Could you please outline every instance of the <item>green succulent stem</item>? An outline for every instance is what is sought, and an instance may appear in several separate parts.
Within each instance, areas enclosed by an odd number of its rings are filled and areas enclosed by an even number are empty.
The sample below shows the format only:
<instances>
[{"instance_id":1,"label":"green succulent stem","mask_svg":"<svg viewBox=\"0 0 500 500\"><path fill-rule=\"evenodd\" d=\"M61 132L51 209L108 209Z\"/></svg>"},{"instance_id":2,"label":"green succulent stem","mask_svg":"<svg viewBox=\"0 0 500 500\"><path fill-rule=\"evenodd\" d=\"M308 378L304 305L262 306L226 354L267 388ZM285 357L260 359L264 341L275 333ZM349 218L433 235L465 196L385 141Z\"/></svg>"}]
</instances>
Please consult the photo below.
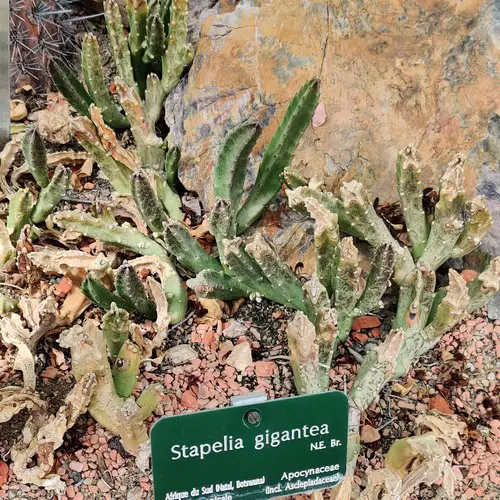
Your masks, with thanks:
<instances>
[{"instance_id":1,"label":"green succulent stem","mask_svg":"<svg viewBox=\"0 0 500 500\"><path fill-rule=\"evenodd\" d=\"M46 187L49 183L47 163L47 156L44 143L35 126L33 128L25 133L22 144L23 154L29 170L33 176L38 185L42 188Z\"/></svg>"},{"instance_id":2,"label":"green succulent stem","mask_svg":"<svg viewBox=\"0 0 500 500\"><path fill-rule=\"evenodd\" d=\"M198 273L204 270L209 269L223 273L223 268L217 259L205 251L201 245L193 238L184 224L170 218L164 227L164 240L170 253L172 253L183 266Z\"/></svg>"},{"instance_id":3,"label":"green succulent stem","mask_svg":"<svg viewBox=\"0 0 500 500\"><path fill-rule=\"evenodd\" d=\"M135 308L133 304L128 300L112 292L101 283L101 282L89 275L82 283L81 289L85 296L94 303L106 311L110 310L113 303L118 307L127 311L128 312L133 312Z\"/></svg>"},{"instance_id":4,"label":"green succulent stem","mask_svg":"<svg viewBox=\"0 0 500 500\"><path fill-rule=\"evenodd\" d=\"M113 381L116 392L121 398L128 398L132 393L138 377L140 362L141 364L141 353L139 347L128 339L123 344L114 363L112 374Z\"/></svg>"},{"instance_id":5,"label":"green succulent stem","mask_svg":"<svg viewBox=\"0 0 500 500\"><path fill-rule=\"evenodd\" d=\"M238 214L237 219L237 234L243 233L262 213L267 205L280 189L282 184L282 175L285 168L290 165L294 152L311 119L319 99L319 80L313 79L304 84L292 100L278 128L264 153L255 184L253 188Z\"/></svg>"},{"instance_id":6,"label":"green succulent stem","mask_svg":"<svg viewBox=\"0 0 500 500\"><path fill-rule=\"evenodd\" d=\"M49 64L49 71L56 88L63 94L65 98L77 112L81 116L89 117L89 106L93 103L92 99L72 69L67 65L59 60L52 59Z\"/></svg>"},{"instance_id":7,"label":"green succulent stem","mask_svg":"<svg viewBox=\"0 0 500 500\"><path fill-rule=\"evenodd\" d=\"M88 214L74 211L61 211L53 215L53 219L54 223L63 228L78 232L83 235L101 241L105 244L120 247L141 255L147 255L160 256L168 261L165 249L158 243L154 241L134 228L106 222L100 219L95 218ZM173 268L172 264L169 261L169 265Z\"/></svg>"},{"instance_id":8,"label":"green succulent stem","mask_svg":"<svg viewBox=\"0 0 500 500\"><path fill-rule=\"evenodd\" d=\"M85 83L94 103L100 110L104 120L112 127L120 129L128 127L128 120L121 113L110 94L107 87L105 80L102 63L99 52L99 47L97 39L94 34L86 34L83 40L82 47L82 72Z\"/></svg>"},{"instance_id":9,"label":"green succulent stem","mask_svg":"<svg viewBox=\"0 0 500 500\"><path fill-rule=\"evenodd\" d=\"M32 198L29 189L25 188L17 191L10 200L6 226L10 234L11 242L15 245L19 238L21 231L26 224L29 224L32 205Z\"/></svg>"},{"instance_id":10,"label":"green succulent stem","mask_svg":"<svg viewBox=\"0 0 500 500\"><path fill-rule=\"evenodd\" d=\"M41 190L37 201L32 211L31 216L32 222L36 224L45 221L47 217L63 198L69 188L71 176L71 170L68 168L61 165L58 165L55 170L53 176L48 185Z\"/></svg>"},{"instance_id":11,"label":"green succulent stem","mask_svg":"<svg viewBox=\"0 0 500 500\"><path fill-rule=\"evenodd\" d=\"M105 0L104 5L104 12L110 45L119 78L131 87L135 86L135 82L133 69L131 61L131 55L121 16L119 5L116 0Z\"/></svg>"},{"instance_id":12,"label":"green succulent stem","mask_svg":"<svg viewBox=\"0 0 500 500\"><path fill-rule=\"evenodd\" d=\"M465 227L464 223L465 201L463 159L459 156L449 165L441 179L440 185L439 200L435 207L435 215L431 225L429 237L423 253L418 262L421 267L431 270L435 270L440 266L450 257L457 242Z\"/></svg>"},{"instance_id":13,"label":"green succulent stem","mask_svg":"<svg viewBox=\"0 0 500 500\"><path fill-rule=\"evenodd\" d=\"M136 272L132 266L126 263L118 268L115 279L115 286L116 292L119 296L133 304L135 309L143 316L152 321L155 321L157 317L156 306L147 297L143 286Z\"/></svg>"},{"instance_id":14,"label":"green succulent stem","mask_svg":"<svg viewBox=\"0 0 500 500\"><path fill-rule=\"evenodd\" d=\"M130 169L123 164L114 159L103 146L100 139L95 126L89 118L80 116L72 120L71 127L73 135L77 140L88 152L97 163L118 193L126 195L131 195L130 180Z\"/></svg>"},{"instance_id":15,"label":"green succulent stem","mask_svg":"<svg viewBox=\"0 0 500 500\"><path fill-rule=\"evenodd\" d=\"M162 205L158 199L149 181L145 170L139 168L131 175L131 181L132 195L141 215L141 216L153 233L161 233L163 230L163 224L166 222L167 218Z\"/></svg>"},{"instance_id":16,"label":"green succulent stem","mask_svg":"<svg viewBox=\"0 0 500 500\"><path fill-rule=\"evenodd\" d=\"M130 328L129 313L125 310L120 308L113 302L110 306L109 310L104 314L102 324L102 331L105 338L108 349L112 362L114 362L119 353L122 346L127 339L129 334Z\"/></svg>"},{"instance_id":17,"label":"green succulent stem","mask_svg":"<svg viewBox=\"0 0 500 500\"><path fill-rule=\"evenodd\" d=\"M415 152L409 146L405 150L399 153L396 164L396 178L398 191L401 205L412 247L412 251L414 259L419 259L425 248L429 233L429 224L424 210L422 198L423 196L423 189L419 175L421 170L417 163L415 156Z\"/></svg>"}]
</instances>

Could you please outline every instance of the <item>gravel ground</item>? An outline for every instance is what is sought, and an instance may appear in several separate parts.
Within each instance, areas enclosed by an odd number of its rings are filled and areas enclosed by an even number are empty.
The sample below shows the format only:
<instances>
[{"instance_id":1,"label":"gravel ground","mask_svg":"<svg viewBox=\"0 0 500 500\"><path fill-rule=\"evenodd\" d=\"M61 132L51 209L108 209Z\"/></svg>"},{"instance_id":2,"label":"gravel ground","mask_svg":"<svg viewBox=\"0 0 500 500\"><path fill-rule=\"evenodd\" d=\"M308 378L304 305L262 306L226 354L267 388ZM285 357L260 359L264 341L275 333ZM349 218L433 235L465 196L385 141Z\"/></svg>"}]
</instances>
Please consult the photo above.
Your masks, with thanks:
<instances>
[{"instance_id":1,"label":"gravel ground","mask_svg":"<svg viewBox=\"0 0 500 500\"><path fill-rule=\"evenodd\" d=\"M377 430L379 437L372 442L363 444L355 482L364 487L368 473L383 466L384 455L394 440L415 434L415 417L431 408L457 416L468 425L462 448L454 452L453 470L457 478L456 498L499 498L500 433L498 375L498 362L500 351L500 322L489 322L484 313L480 312L461 323L432 350L406 378L388 385L377 402L364 414L362 424ZM165 387L165 396L150 423L159 417L227 406L231 396L256 391L265 391L270 399L293 396L292 374L288 364L285 328L290 311L265 301L261 304L246 303L227 321L218 320L212 324L198 323L199 319L194 316L170 333L168 339L183 339L197 352L198 358L178 367L164 362L159 366L146 365L136 386L137 394L150 383L160 382ZM65 494L58 499L153 499L151 475L143 473L136 467L132 458L124 452L118 440L85 414L66 435L65 445L57 451L56 471L67 484ZM356 358L384 335L378 318L368 317L358 320L331 376L333 389L343 390L346 382L348 389L358 366ZM41 371L40 386L58 402L72 386L68 360L67 365L58 368L56 376L49 370ZM33 486L19 484L11 472L0 490L0 498L57 498L54 494ZM8 447L19 434L27 415L22 415L0 428L0 456L9 464ZM244 342L250 343L253 361L245 370L239 371L227 363L231 347ZM19 383L18 374L10 372L8 366L10 359L4 351L0 356L0 383ZM413 495L414 499L435 498L436 486L424 487ZM42 350L55 345L53 338L42 342Z\"/></svg>"}]
</instances>

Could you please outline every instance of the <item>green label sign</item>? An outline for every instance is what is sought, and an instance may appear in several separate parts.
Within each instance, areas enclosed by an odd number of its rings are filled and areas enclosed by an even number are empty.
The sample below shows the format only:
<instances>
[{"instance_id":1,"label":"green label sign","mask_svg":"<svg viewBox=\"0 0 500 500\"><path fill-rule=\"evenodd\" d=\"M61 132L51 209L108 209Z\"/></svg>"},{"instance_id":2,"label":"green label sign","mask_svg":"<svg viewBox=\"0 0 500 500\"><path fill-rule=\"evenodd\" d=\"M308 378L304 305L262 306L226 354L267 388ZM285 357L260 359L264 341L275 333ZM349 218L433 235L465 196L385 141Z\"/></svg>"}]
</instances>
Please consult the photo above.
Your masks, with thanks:
<instances>
[{"instance_id":1,"label":"green label sign","mask_svg":"<svg viewBox=\"0 0 500 500\"><path fill-rule=\"evenodd\" d=\"M348 403L344 393L337 391L276 400L248 405L162 418L153 427L151 433L154 490L156 500L172 500L192 498L218 500L247 499L267 499L332 487L344 479L346 470Z\"/></svg>"}]
</instances>

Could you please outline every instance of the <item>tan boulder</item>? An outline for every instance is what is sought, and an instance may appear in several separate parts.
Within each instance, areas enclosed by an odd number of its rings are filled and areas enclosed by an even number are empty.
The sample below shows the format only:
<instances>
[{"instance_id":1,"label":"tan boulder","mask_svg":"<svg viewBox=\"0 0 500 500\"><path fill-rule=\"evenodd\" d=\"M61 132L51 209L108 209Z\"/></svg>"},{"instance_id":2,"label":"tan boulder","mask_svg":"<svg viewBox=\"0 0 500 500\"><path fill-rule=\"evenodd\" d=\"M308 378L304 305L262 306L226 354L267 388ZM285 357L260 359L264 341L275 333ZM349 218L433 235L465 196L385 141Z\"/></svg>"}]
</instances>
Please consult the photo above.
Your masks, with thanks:
<instances>
[{"instance_id":1,"label":"tan boulder","mask_svg":"<svg viewBox=\"0 0 500 500\"><path fill-rule=\"evenodd\" d=\"M428 185L435 184L444 164L458 151L468 156L467 182L470 192L476 187L479 166L492 162L493 153L499 151L498 138L489 137L488 127L494 119L500 102L495 69L500 43L494 31L494 10L492 2L473 0L458 2L449 0L412 2L391 0L356 2L313 0L262 0L240 2L233 11L209 17L204 23L184 98L184 157L181 175L186 187L198 191L205 202L212 202L211 173L221 140L229 129L251 116L259 116L267 127L256 149L257 154L269 140L290 99L306 79L319 75L322 81L321 110L314 126L310 127L296 153L295 162L305 174L319 176L334 190L342 180L354 177L364 180L376 195L388 200L395 199L393 175L396 152L409 143L418 147Z\"/></svg>"}]
</instances>

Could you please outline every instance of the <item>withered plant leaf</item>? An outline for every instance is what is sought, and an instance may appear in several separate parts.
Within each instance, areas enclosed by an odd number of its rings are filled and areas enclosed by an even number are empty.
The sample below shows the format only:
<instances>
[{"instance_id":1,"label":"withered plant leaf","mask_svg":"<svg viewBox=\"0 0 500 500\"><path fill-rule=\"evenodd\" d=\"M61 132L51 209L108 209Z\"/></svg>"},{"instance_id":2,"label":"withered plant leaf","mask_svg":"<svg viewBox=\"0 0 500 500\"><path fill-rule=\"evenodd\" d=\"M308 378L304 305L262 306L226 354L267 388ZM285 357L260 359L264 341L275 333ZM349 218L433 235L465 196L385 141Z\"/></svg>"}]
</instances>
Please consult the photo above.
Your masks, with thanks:
<instances>
[{"instance_id":1,"label":"withered plant leaf","mask_svg":"<svg viewBox=\"0 0 500 500\"><path fill-rule=\"evenodd\" d=\"M55 490L62 493L65 488L65 484L58 475L51 473L55 459L54 453L63 443L64 434L73 426L79 416L86 412L96 385L96 377L94 373L86 373L78 382L65 399L64 404L54 416L50 416L45 424L38 428L30 417L25 427L22 439L11 449L12 469L17 478L26 484L34 484L50 490ZM28 468L29 461L36 456L36 465Z\"/></svg>"}]
</instances>

